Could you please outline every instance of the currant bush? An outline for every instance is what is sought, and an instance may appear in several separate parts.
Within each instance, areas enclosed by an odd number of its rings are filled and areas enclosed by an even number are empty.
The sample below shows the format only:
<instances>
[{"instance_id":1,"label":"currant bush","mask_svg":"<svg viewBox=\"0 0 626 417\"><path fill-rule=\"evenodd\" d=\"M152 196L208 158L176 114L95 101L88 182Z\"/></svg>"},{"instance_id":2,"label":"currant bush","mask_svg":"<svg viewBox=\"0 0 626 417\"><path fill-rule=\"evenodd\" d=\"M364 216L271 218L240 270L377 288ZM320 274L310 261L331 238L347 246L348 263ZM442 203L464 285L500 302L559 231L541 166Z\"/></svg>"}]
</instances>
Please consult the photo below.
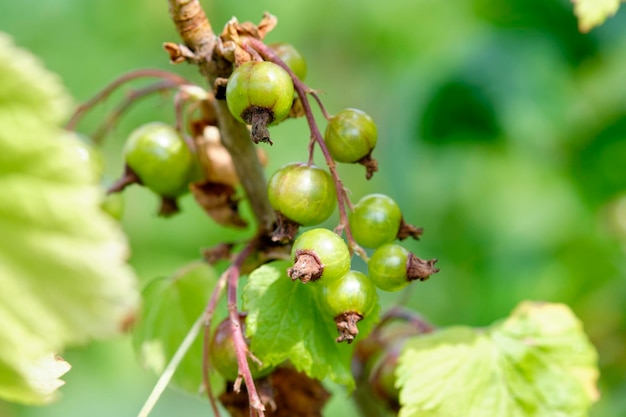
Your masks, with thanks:
<instances>
[{"instance_id":1,"label":"currant bush","mask_svg":"<svg viewBox=\"0 0 626 417\"><path fill-rule=\"evenodd\" d=\"M371 194L365 196L356 203L349 217L349 223L354 238L357 243L368 248L376 248L386 243L389 243L396 239L401 224L402 216L400 209L396 202L388 196L381 194Z\"/></svg>"},{"instance_id":2,"label":"currant bush","mask_svg":"<svg viewBox=\"0 0 626 417\"><path fill-rule=\"evenodd\" d=\"M299 279L304 283L311 281L320 281L327 285L334 281L338 280L348 272L350 268L350 262L351 256L347 246L343 239L335 233L327 229L321 228L317 228L306 231L296 239L293 245L291 258L295 265L289 269L288 274L293 280Z\"/></svg>"},{"instance_id":3,"label":"currant bush","mask_svg":"<svg viewBox=\"0 0 626 417\"><path fill-rule=\"evenodd\" d=\"M308 398L312 378L320 381L328 378L349 386L353 349L337 343L364 339L377 321L379 312L377 287L386 291L397 291L413 280L424 280L437 271L432 260L425 262L392 241L410 236L418 238L422 230L404 223L399 206L384 194L369 194L353 205L336 168L336 162L365 164L368 180L378 168L371 154L377 143L377 128L372 118L361 110L346 108L330 118L315 90L303 84L307 69L304 59L291 44L265 45L262 40L276 22L268 14L257 27L231 20L220 37L206 36L207 42L200 45L186 38L185 45L166 43L172 62L199 62L193 52L211 50L201 71L212 85L206 90L177 76L151 71L136 73L126 79L158 75L164 80L135 92L136 98L168 86L175 91L176 128L158 121L140 127L131 133L124 149L126 173L109 191L115 193L131 183L139 182L161 196L164 206L176 203L176 198L190 188L197 203L220 225L242 227L247 224L237 212L242 190L257 223L256 234L244 242L224 242L202 252L207 263L227 260L231 263L214 288L202 317L210 317L204 327L203 387L213 400L208 372L211 365L231 383L219 398L224 406L235 415L259 415L283 393ZM268 127L289 117L305 117L310 131L306 162L293 162L280 167L266 183L263 168L266 154L253 147L256 142L271 142ZM388 346L374 344L363 366L384 380L379 391L394 396L392 376L395 363L385 356ZM210 335L210 322L225 291L230 318L239 315L239 328L226 319ZM351 269L353 253L367 261L366 249L375 249L368 263L368 275ZM321 388L316 411L281 410L277 415L320 415L326 393ZM323 136L310 107L314 97L328 123ZM329 219L337 207L339 220L334 230L318 227L298 233L300 227L316 226ZM301 373L288 373L296 381L279 382L286 359ZM263 369L251 359L251 349L260 354L261 361L270 365ZM317 148L322 152L326 167L313 165ZM238 383L245 383L248 403L238 396ZM263 383L263 396L256 389L255 380L271 374ZM333 319L339 336L328 335L329 320ZM240 300L239 277L249 275ZM250 125L250 141L242 124ZM180 33L192 33L187 26ZM301 286L294 280L312 284Z\"/></svg>"},{"instance_id":4,"label":"currant bush","mask_svg":"<svg viewBox=\"0 0 626 417\"><path fill-rule=\"evenodd\" d=\"M334 181L328 172L314 165L309 165L305 163L291 163L277 170L270 179L268 185L268 195L270 203L275 210L290 220L304 226L316 225L328 219L335 209L337 202Z\"/></svg>"}]
</instances>

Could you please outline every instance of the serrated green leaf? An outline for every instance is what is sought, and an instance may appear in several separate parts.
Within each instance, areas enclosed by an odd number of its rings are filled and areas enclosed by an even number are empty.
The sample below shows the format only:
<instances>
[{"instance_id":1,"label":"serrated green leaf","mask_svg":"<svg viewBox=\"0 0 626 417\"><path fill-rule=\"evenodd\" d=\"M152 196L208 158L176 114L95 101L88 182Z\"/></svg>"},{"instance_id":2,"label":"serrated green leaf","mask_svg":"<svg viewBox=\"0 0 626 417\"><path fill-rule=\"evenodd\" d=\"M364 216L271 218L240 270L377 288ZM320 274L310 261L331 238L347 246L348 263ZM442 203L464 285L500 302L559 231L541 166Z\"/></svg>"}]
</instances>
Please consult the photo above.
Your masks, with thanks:
<instances>
[{"instance_id":1,"label":"serrated green leaf","mask_svg":"<svg viewBox=\"0 0 626 417\"><path fill-rule=\"evenodd\" d=\"M203 312L214 288L218 278L214 269L204 262L198 261L184 267L168 278L159 278L150 282L142 292L143 305L140 319L133 330L133 341L136 352L142 365L158 374L161 374L194 323ZM203 338L201 332L196 338L174 374L172 381L175 385L193 394L199 394L202 386L202 364ZM213 322L218 324L220 315L225 316L225 306L222 305ZM212 375L213 387L222 379L216 375Z\"/></svg>"},{"instance_id":2,"label":"serrated green leaf","mask_svg":"<svg viewBox=\"0 0 626 417\"><path fill-rule=\"evenodd\" d=\"M584 33L588 32L595 27L600 25L609 17L614 15L617 11L620 5L620 0L573 0L574 6L574 12L578 19L579 23L579 30Z\"/></svg>"},{"instance_id":3,"label":"serrated green leaf","mask_svg":"<svg viewBox=\"0 0 626 417\"><path fill-rule=\"evenodd\" d=\"M317 305L315 292L319 289L315 284L294 282L285 274L290 263L283 261L277 261L260 267L251 273L243 294L244 309L247 313L246 325L247 335L251 340L251 350L265 365L278 365L288 360L300 371L304 371L308 376L321 380L327 377L336 382L345 385L351 390L355 385L350 368L355 344L336 343L337 331L333 318L325 315ZM377 321L379 310L378 305L372 313L358 324L360 332L356 339L365 337Z\"/></svg>"},{"instance_id":4,"label":"serrated green leaf","mask_svg":"<svg viewBox=\"0 0 626 417\"><path fill-rule=\"evenodd\" d=\"M0 337L0 397L8 400L29 403L43 403L52 399L55 388L62 383L57 379L70 367L52 355L68 346L118 334L133 315L138 299L135 276L126 263L127 245L121 230L100 208L102 196L93 162L81 156L79 140L72 134L61 130L56 126L68 109L69 98L55 76L44 70L30 54L13 46L6 35L0 34L0 316L3 322Z\"/></svg>"},{"instance_id":5,"label":"serrated green leaf","mask_svg":"<svg viewBox=\"0 0 626 417\"><path fill-rule=\"evenodd\" d=\"M595 385L598 377L596 352L584 333L580 322L566 306L559 304L524 302L517 307L509 318L486 329L474 329L467 327L453 327L408 340L400 357L397 372L397 384L400 388L401 417L489 417L496 416L519 417L569 417L586 416L589 408L598 397Z\"/></svg>"}]
</instances>

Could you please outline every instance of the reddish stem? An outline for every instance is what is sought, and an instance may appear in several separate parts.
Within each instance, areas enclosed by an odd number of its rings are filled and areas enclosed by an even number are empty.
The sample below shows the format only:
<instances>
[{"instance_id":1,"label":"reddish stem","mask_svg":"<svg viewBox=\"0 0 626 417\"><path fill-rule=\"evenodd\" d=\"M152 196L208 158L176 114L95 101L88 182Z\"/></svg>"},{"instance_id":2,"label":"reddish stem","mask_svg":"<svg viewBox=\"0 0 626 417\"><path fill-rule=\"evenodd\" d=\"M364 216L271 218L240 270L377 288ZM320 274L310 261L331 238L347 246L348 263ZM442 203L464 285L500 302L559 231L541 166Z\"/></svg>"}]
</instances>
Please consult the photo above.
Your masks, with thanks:
<instances>
[{"instance_id":1,"label":"reddish stem","mask_svg":"<svg viewBox=\"0 0 626 417\"><path fill-rule=\"evenodd\" d=\"M318 144L324 156L325 160L335 184L340 217L339 224L335 230L340 233L344 230L350 249L356 251L360 256L364 256L365 252L359 246L353 238L349 225L346 209L346 200L348 199L343 186L336 169L336 164L330 154L313 115L307 93L311 91L293 72L275 52L261 41L251 37L246 37L244 42L246 42L261 55L264 59L272 62L280 66L287 71L292 79L295 89L301 101L311 133L311 139ZM313 146L310 146L310 151L309 162L312 161Z\"/></svg>"},{"instance_id":2,"label":"reddish stem","mask_svg":"<svg viewBox=\"0 0 626 417\"><path fill-rule=\"evenodd\" d=\"M239 375L243 378L247 388L251 414L255 411L257 416L264 417L264 407L257 392L248 364L248 346L246 342L241 328L237 306L237 287L240 275L241 268L246 259L252 254L259 244L259 236L250 241L236 257L228 270L228 285L227 292L229 317L230 321L232 334L239 370Z\"/></svg>"},{"instance_id":3,"label":"reddish stem","mask_svg":"<svg viewBox=\"0 0 626 417\"><path fill-rule=\"evenodd\" d=\"M171 89L180 85L169 81L163 81L165 82L155 83L143 88L129 92L125 100L123 101L110 112L104 122L103 121L94 133L92 139L95 144L100 143L106 133L116 122L121 115L133 104L140 99L154 93Z\"/></svg>"},{"instance_id":4,"label":"reddish stem","mask_svg":"<svg viewBox=\"0 0 626 417\"><path fill-rule=\"evenodd\" d=\"M330 120L332 118L326 110L325 107L322 102L318 95L315 91L309 91L310 95L314 98L320 108L321 111L326 120Z\"/></svg>"},{"instance_id":5,"label":"reddish stem","mask_svg":"<svg viewBox=\"0 0 626 417\"><path fill-rule=\"evenodd\" d=\"M130 72L119 77L112 82L97 94L86 102L77 107L74 113L66 125L66 129L70 130L74 130L76 125L89 110L112 94L119 87L126 83L139 78L152 77L160 78L175 85L188 84L192 84L184 78L174 73L162 70L154 69L143 69Z\"/></svg>"}]
</instances>

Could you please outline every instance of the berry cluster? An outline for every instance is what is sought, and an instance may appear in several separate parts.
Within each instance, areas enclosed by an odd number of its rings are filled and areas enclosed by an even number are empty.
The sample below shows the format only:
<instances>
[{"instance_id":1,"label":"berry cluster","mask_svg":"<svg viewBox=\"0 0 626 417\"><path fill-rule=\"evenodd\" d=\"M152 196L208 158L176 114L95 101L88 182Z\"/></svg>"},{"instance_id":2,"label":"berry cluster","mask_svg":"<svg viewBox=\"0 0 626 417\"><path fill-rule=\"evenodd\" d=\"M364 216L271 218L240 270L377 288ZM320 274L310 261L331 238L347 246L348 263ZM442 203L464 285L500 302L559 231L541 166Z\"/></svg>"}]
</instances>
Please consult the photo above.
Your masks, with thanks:
<instances>
[{"instance_id":1,"label":"berry cluster","mask_svg":"<svg viewBox=\"0 0 626 417\"><path fill-rule=\"evenodd\" d=\"M395 242L410 237L418 240L423 230L406 222L397 203L385 194L369 194L353 204L337 172L337 163L364 165L367 180L379 170L372 153L377 145L378 129L372 118L361 109L347 108L330 116L315 92L303 83L307 65L296 49L288 44L265 45L262 41L264 33L275 24L269 16L257 28L231 20L213 48L212 62L220 71L213 76L213 91L207 91L175 75L156 70L137 71L113 83L91 102L81 108L68 126L75 124L80 115L124 82L141 77L158 77L162 81L131 93L134 98L165 90L175 90L176 121L173 125L160 122L144 124L131 133L123 150L125 165L122 177L109 189L109 193L119 192L131 184L141 184L161 198L160 214L169 215L178 212L177 199L189 191L210 216L221 225L242 227L247 224L238 214L239 189L242 184L259 225L257 234L235 253L235 244L224 243L203 253L208 262L227 258L230 265L220 279L205 310L212 317L223 288L227 287L228 318L219 324L209 338L210 320L205 323L206 357L203 361L204 386L211 399L208 377L209 361L228 380L247 384L250 405L258 411L263 410L253 381L275 371L256 362L245 335L246 315L238 310L237 287L240 275L271 260L290 258L291 264L283 273L293 281L300 280L316 309L327 316L329 327L334 320L339 335L335 341L352 343L359 332L357 325L363 319L377 313L378 291L398 291L416 279L422 281L437 272L436 259L422 260ZM262 173L265 157L264 148L252 146L262 142L272 144L269 127L296 117L305 117L311 132L307 158L284 166L273 173L266 185ZM204 62L180 45L165 44L173 62ZM319 105L326 122L324 133L319 129L311 108L311 97ZM339 221L334 230L320 227L338 208ZM367 261L367 273L356 270L351 263L355 254ZM327 167L313 165L315 149L322 152ZM106 128L132 103L130 99L119 106ZM236 145L247 149L246 158L241 156L232 139L240 140ZM300 227L311 227L300 233Z\"/></svg>"},{"instance_id":2,"label":"berry cluster","mask_svg":"<svg viewBox=\"0 0 626 417\"><path fill-rule=\"evenodd\" d=\"M325 154L331 173L312 164L312 145L308 163L298 162L283 166L271 176L268 186L268 198L278 217L278 227L273 236L274 240L286 243L294 239L298 226L316 226L328 219L338 203L341 212L345 203L352 208L346 225L345 218L340 219L339 231L346 230L348 244L336 233L324 228L315 228L305 232L294 240L291 256L294 265L288 270L288 276L303 283L314 282L323 287L321 291L314 291L322 307L335 321L339 334L337 341L352 342L358 333L357 323L372 311L378 300L376 287L385 291L398 291L413 280L424 280L437 271L434 264L437 260L424 261L392 241L410 236L417 238L421 235L421 230L405 223L400 209L394 200L384 194L372 194L364 197L353 206L349 202L341 182L333 169L335 162L364 164L366 168L366 178L370 179L378 167L371 154L377 144L377 127L371 117L361 110L348 107L328 119L324 137L317 140ZM290 57L299 56L292 46L282 44L278 54L267 54L267 58L276 61L249 61L237 66L227 83L226 96L228 107L236 119L252 125L251 137L254 142L264 141L271 143L267 126L281 121L288 115L292 106L294 91L302 93L296 71L303 66L301 57L294 63ZM351 255L355 250L366 258L365 252L361 247L375 250L368 262L369 277L361 272L351 270ZM287 63L280 56L281 51L286 54ZM306 97L299 96L296 100L306 101Z\"/></svg>"}]
</instances>

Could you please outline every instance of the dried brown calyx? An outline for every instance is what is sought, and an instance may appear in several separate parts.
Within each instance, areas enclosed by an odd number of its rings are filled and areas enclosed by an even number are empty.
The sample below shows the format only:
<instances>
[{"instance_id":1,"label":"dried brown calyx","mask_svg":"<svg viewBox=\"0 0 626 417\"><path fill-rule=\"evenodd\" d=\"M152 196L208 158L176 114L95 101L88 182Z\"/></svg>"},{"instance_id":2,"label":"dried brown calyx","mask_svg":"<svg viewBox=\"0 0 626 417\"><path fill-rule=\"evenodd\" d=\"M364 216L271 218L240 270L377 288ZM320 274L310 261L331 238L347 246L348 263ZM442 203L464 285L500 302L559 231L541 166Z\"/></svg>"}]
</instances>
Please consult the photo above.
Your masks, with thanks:
<instances>
[{"instance_id":1,"label":"dried brown calyx","mask_svg":"<svg viewBox=\"0 0 626 417\"><path fill-rule=\"evenodd\" d=\"M276 222L276 227L271 236L271 241L285 244L294 240L301 225L291 220L279 212L276 212L277 221Z\"/></svg>"},{"instance_id":2,"label":"dried brown calyx","mask_svg":"<svg viewBox=\"0 0 626 417\"><path fill-rule=\"evenodd\" d=\"M407 261L407 279L410 281L417 280L424 281L428 279L432 274L439 272L439 269L434 267L435 263L438 261L437 259L425 260L419 258L412 253L409 253Z\"/></svg>"},{"instance_id":3,"label":"dried brown calyx","mask_svg":"<svg viewBox=\"0 0 626 417\"><path fill-rule=\"evenodd\" d=\"M294 266L288 269L287 274L293 280L300 279L304 283L311 281L315 281L321 278L324 268L320 259L314 251L305 249L306 250L296 250Z\"/></svg>"},{"instance_id":4,"label":"dried brown calyx","mask_svg":"<svg viewBox=\"0 0 626 417\"><path fill-rule=\"evenodd\" d=\"M339 343L345 341L349 344L354 340L356 336L359 332L357 326L358 322L363 319L363 316L358 313L354 312L345 312L335 317L335 321L337 329L340 335L335 341Z\"/></svg>"},{"instance_id":5,"label":"dried brown calyx","mask_svg":"<svg viewBox=\"0 0 626 417\"><path fill-rule=\"evenodd\" d=\"M374 173L378 171L378 161L371 156L371 150L370 153L364 157L359 160L358 163L366 168L366 178L367 180L371 179L374 174Z\"/></svg>"},{"instance_id":6,"label":"dried brown calyx","mask_svg":"<svg viewBox=\"0 0 626 417\"><path fill-rule=\"evenodd\" d=\"M397 240L403 240L411 237L416 240L419 240L423 233L423 228L414 226L414 225L405 222L403 217L397 234Z\"/></svg>"}]
</instances>

